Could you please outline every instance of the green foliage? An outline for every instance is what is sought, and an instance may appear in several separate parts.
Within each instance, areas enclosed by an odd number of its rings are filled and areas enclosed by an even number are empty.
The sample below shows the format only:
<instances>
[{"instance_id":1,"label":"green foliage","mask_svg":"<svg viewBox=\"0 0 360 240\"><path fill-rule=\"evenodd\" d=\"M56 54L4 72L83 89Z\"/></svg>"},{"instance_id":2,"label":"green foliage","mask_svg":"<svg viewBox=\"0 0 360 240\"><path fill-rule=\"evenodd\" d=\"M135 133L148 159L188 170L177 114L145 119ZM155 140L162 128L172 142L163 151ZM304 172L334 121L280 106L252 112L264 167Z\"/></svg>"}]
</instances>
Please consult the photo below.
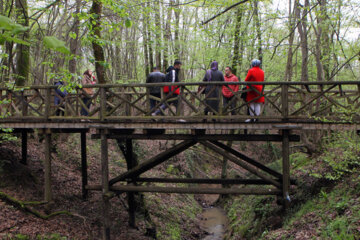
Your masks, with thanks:
<instances>
[{"instance_id":1,"label":"green foliage","mask_svg":"<svg viewBox=\"0 0 360 240\"><path fill-rule=\"evenodd\" d=\"M2 31L2 33L0 36L0 45L2 45L7 41L25 45L29 46L30 45L28 42L16 37L15 36L21 33L25 32L29 30L29 27L25 27L19 24L15 23L9 18L5 16L1 15L0 16L0 31Z\"/></svg>"},{"instance_id":2,"label":"green foliage","mask_svg":"<svg viewBox=\"0 0 360 240\"><path fill-rule=\"evenodd\" d=\"M68 55L70 55L70 50L65 46L65 42L60 40L53 36L45 36L43 40L44 46L52 50Z\"/></svg>"},{"instance_id":3,"label":"green foliage","mask_svg":"<svg viewBox=\"0 0 360 240\"><path fill-rule=\"evenodd\" d=\"M354 132L345 132L343 133L333 133L325 142L323 153L319 158L324 164L324 168L329 170L319 176L331 180L338 180L347 174L357 171L360 164L360 139L358 135ZM316 171L313 175L319 177Z\"/></svg>"}]
</instances>

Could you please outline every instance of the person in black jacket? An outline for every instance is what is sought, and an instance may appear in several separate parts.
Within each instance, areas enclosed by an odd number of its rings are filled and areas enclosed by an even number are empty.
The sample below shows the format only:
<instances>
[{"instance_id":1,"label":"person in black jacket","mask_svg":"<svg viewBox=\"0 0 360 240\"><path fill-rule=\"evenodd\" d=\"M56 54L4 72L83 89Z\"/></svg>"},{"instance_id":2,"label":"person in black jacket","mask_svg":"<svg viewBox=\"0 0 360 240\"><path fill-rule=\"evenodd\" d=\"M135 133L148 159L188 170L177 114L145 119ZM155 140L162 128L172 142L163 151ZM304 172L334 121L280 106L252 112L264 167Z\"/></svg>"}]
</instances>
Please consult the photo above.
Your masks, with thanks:
<instances>
[{"instance_id":1,"label":"person in black jacket","mask_svg":"<svg viewBox=\"0 0 360 240\"><path fill-rule=\"evenodd\" d=\"M175 66L170 66L166 71L167 73L165 77L165 82L176 83L174 82L179 82L179 72L181 68L182 64L180 60L175 60L174 65ZM177 97L180 93L180 88L177 86L165 86L164 89L164 93L166 94L166 98L168 98L168 99ZM160 107L160 108L155 111L152 115L153 116L159 115L161 113L171 104L176 106L176 110L178 107L178 99L168 102L168 105L164 103Z\"/></svg>"},{"instance_id":2,"label":"person in black jacket","mask_svg":"<svg viewBox=\"0 0 360 240\"><path fill-rule=\"evenodd\" d=\"M161 83L165 81L165 74L161 73L157 67L154 67L153 70L148 76L146 80L146 83ZM154 107L159 103L159 100L156 100L161 98L161 87L159 86L152 86L154 87L149 87L149 89L150 95L158 99L151 98L150 96L150 105L151 111L154 111Z\"/></svg>"}]
</instances>

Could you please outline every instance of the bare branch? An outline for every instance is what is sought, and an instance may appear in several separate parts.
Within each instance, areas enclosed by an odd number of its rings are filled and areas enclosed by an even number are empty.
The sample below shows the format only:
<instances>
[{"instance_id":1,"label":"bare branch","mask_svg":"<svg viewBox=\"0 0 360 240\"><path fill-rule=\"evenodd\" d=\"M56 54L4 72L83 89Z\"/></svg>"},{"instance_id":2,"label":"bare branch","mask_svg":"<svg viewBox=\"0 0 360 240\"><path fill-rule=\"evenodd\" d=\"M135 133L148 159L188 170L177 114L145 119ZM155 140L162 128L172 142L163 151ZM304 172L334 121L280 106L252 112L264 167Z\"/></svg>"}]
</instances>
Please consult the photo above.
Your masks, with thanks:
<instances>
[{"instance_id":1,"label":"bare branch","mask_svg":"<svg viewBox=\"0 0 360 240\"><path fill-rule=\"evenodd\" d=\"M235 7L241 4L248 2L250 0L244 0L239 2L238 2L230 6L221 12L217 14L209 19L201 23L201 25L204 25L208 23L216 18L221 15L225 13Z\"/></svg>"}]
</instances>

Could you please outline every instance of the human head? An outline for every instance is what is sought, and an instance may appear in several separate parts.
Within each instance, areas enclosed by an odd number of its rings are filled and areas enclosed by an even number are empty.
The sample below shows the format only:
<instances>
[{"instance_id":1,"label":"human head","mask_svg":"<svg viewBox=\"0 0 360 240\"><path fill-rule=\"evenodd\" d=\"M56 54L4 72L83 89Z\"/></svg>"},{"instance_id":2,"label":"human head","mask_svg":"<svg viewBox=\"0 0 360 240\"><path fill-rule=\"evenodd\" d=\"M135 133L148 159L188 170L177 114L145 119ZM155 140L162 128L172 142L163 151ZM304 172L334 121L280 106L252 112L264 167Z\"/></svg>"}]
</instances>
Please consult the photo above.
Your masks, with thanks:
<instances>
[{"instance_id":1,"label":"human head","mask_svg":"<svg viewBox=\"0 0 360 240\"><path fill-rule=\"evenodd\" d=\"M260 67L261 63L261 61L257 59L253 59L251 62L251 67Z\"/></svg>"},{"instance_id":2,"label":"human head","mask_svg":"<svg viewBox=\"0 0 360 240\"><path fill-rule=\"evenodd\" d=\"M174 62L174 68L179 69L181 69L182 62L179 60L177 58Z\"/></svg>"},{"instance_id":3,"label":"human head","mask_svg":"<svg viewBox=\"0 0 360 240\"><path fill-rule=\"evenodd\" d=\"M88 69L82 74L85 75L86 75L90 77L92 76L92 71L89 69Z\"/></svg>"},{"instance_id":4,"label":"human head","mask_svg":"<svg viewBox=\"0 0 360 240\"><path fill-rule=\"evenodd\" d=\"M155 72L159 71L159 68L155 66L154 68L153 66L153 72Z\"/></svg>"},{"instance_id":5,"label":"human head","mask_svg":"<svg viewBox=\"0 0 360 240\"><path fill-rule=\"evenodd\" d=\"M229 66L228 65L225 69L225 72L226 76L230 76L232 73L232 68Z\"/></svg>"},{"instance_id":6,"label":"human head","mask_svg":"<svg viewBox=\"0 0 360 240\"><path fill-rule=\"evenodd\" d=\"M218 62L217 61L213 61L211 64L211 68L210 66L211 70L215 71L218 70Z\"/></svg>"}]
</instances>

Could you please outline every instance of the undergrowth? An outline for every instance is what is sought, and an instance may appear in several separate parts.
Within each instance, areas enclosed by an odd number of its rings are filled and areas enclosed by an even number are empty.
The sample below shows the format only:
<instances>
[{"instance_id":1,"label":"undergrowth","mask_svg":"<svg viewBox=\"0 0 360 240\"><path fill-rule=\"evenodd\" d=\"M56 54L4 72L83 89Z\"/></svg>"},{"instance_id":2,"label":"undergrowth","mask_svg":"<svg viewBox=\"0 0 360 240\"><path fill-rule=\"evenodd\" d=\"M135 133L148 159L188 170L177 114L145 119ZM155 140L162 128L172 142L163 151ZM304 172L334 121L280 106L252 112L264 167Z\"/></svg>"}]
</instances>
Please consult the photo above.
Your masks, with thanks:
<instances>
[{"instance_id":1,"label":"undergrowth","mask_svg":"<svg viewBox=\"0 0 360 240\"><path fill-rule=\"evenodd\" d=\"M360 239L360 167L360 137L354 132L331 133L320 143L321 154L312 158L305 153L299 152L291 153L291 176L298 180L298 185L292 189L292 207L284 214L280 206L276 204L276 198L261 196L241 196L229 200L225 205L230 221L230 230L226 239ZM281 172L281 159L268 165L274 169Z\"/></svg>"}]
</instances>

